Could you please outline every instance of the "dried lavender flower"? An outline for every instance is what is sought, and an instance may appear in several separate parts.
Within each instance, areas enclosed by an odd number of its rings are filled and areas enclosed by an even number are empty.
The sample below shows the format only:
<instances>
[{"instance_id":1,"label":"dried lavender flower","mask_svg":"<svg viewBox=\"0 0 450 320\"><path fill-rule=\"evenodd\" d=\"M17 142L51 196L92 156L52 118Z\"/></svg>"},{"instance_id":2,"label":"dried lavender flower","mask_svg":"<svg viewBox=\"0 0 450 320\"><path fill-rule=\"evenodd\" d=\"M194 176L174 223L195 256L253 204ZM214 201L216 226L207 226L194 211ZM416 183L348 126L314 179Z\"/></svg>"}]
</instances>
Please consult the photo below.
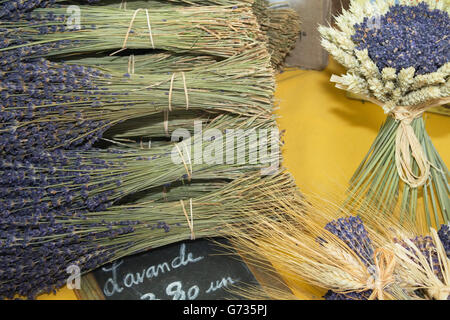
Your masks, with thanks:
<instances>
[{"instance_id":1,"label":"dried lavender flower","mask_svg":"<svg viewBox=\"0 0 450 320\"><path fill-rule=\"evenodd\" d=\"M355 217L349 216L351 217L342 218L329 222L324 228L335 235L352 249L359 257L364 264L369 268L374 264L373 256L374 252L372 241L370 239L362 221L359 216ZM336 293L330 290L322 297L327 300L368 300L373 290L368 290L360 292Z\"/></svg>"},{"instance_id":2,"label":"dried lavender flower","mask_svg":"<svg viewBox=\"0 0 450 320\"><path fill-rule=\"evenodd\" d=\"M427 260L432 269L434 273L439 279L439 280L444 281L444 277L437 252L436 250L436 246L431 236L417 236L410 240ZM394 242L398 243L406 249L412 254L416 255L415 250L408 245L405 241L400 241L394 238Z\"/></svg>"},{"instance_id":3,"label":"dried lavender flower","mask_svg":"<svg viewBox=\"0 0 450 320\"><path fill-rule=\"evenodd\" d=\"M450 227L447 223L446 225L442 225L439 231L438 230L438 235L441 241L446 253L447 257L450 258Z\"/></svg>"},{"instance_id":4,"label":"dried lavender flower","mask_svg":"<svg viewBox=\"0 0 450 320\"><path fill-rule=\"evenodd\" d=\"M55 221L50 222L43 216L25 226L4 225L0 227L0 298L12 298L17 294L33 299L38 294L55 290L65 284L67 277L66 268L71 265L76 265L85 273L121 257L182 240L187 240L192 234L183 211L183 206L179 201L169 202L132 204L112 207L102 212L86 212L79 216L73 217L56 216ZM195 211L195 234L196 238L223 235L224 225L237 224L241 225L251 218L242 217L243 212L254 212L258 210L261 215L273 216L274 212L271 207L258 208L262 200L269 203L272 196L290 196L298 191L291 176L285 173L265 179L263 190L259 173L232 182L217 191L192 199L192 204Z\"/></svg>"},{"instance_id":5,"label":"dried lavender flower","mask_svg":"<svg viewBox=\"0 0 450 320\"><path fill-rule=\"evenodd\" d=\"M26 41L28 45L46 44L61 40L68 41L57 51L48 52L48 55L59 55L73 53L103 51L129 48L134 49L160 49L183 53L187 51L217 56L226 58L242 52L250 46L259 45L265 46L267 39L260 29L256 19L249 4L240 3L235 6L182 7L170 5L158 7L147 11L143 10L139 11L113 8L105 6L79 6L83 17L78 28L70 28L60 29L68 17L67 6L62 6L58 8L40 8L33 10L29 16L29 23L10 21L4 25L4 29L11 35ZM151 21L152 41L149 41L149 21ZM224 21L225 16L227 23L210 23L215 20ZM18 45L10 45L6 50L15 49ZM133 29L128 31L131 21ZM221 45L216 45L219 38ZM146 11L149 15L149 19L146 18Z\"/></svg>"},{"instance_id":6,"label":"dried lavender flower","mask_svg":"<svg viewBox=\"0 0 450 320\"><path fill-rule=\"evenodd\" d=\"M368 267L374 264L373 257L374 253L373 244L363 223L359 216L355 217L351 216L350 217L342 218L329 222L324 228L338 237L352 249Z\"/></svg>"},{"instance_id":7,"label":"dried lavender flower","mask_svg":"<svg viewBox=\"0 0 450 320\"><path fill-rule=\"evenodd\" d=\"M355 44L357 50L367 49L370 57L376 64L380 71L386 68L393 68L398 72L402 69L414 67L416 71L416 75L429 73L437 71L441 66L450 61L450 18L448 13L444 11L430 8L427 3L422 2L415 6L397 4L390 7L388 12L381 16L374 22L368 17L364 17L363 22L354 25L355 32L351 38Z\"/></svg>"},{"instance_id":8,"label":"dried lavender flower","mask_svg":"<svg viewBox=\"0 0 450 320\"><path fill-rule=\"evenodd\" d=\"M5 62L1 68L0 100L2 104L0 111L0 151L22 155L32 148L51 149L62 147L71 148L75 147L88 149L113 125L126 120L160 113L167 110L169 104L173 110L197 109L215 111L223 111L252 116L271 117L274 81L270 64L270 57L265 49L256 48L221 62L213 62L185 73L144 73L127 76L117 70L104 71L87 66L72 64L50 62L41 58L30 58L30 53L24 53L23 59ZM15 55L8 51L0 54L9 55L14 59Z\"/></svg>"},{"instance_id":9,"label":"dried lavender flower","mask_svg":"<svg viewBox=\"0 0 450 320\"><path fill-rule=\"evenodd\" d=\"M360 292L351 292L343 294L344 293L337 293L330 290L322 297L326 300L368 300L372 293L372 290L368 290Z\"/></svg>"}]
</instances>

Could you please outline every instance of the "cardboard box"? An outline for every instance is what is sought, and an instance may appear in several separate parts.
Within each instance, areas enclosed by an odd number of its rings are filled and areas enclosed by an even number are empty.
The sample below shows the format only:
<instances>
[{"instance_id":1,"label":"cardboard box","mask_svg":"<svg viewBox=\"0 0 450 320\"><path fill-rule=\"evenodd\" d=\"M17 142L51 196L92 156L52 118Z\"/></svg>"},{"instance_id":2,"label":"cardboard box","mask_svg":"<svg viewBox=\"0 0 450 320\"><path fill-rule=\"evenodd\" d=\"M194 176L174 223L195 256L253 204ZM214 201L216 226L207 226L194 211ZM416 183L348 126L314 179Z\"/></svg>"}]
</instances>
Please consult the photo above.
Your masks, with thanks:
<instances>
[{"instance_id":1,"label":"cardboard box","mask_svg":"<svg viewBox=\"0 0 450 320\"><path fill-rule=\"evenodd\" d=\"M337 16L341 13L343 9L347 9L349 8L350 0L332 0L332 18ZM334 21L331 22L334 24Z\"/></svg>"},{"instance_id":2,"label":"cardboard box","mask_svg":"<svg viewBox=\"0 0 450 320\"><path fill-rule=\"evenodd\" d=\"M301 30L302 30L295 47L286 59L286 67L297 67L307 69L322 70L328 65L328 54L322 47L320 43L320 35L317 29L320 24L327 25L331 19L332 7L332 0L289 0L289 6L299 13L302 25Z\"/></svg>"}]
</instances>

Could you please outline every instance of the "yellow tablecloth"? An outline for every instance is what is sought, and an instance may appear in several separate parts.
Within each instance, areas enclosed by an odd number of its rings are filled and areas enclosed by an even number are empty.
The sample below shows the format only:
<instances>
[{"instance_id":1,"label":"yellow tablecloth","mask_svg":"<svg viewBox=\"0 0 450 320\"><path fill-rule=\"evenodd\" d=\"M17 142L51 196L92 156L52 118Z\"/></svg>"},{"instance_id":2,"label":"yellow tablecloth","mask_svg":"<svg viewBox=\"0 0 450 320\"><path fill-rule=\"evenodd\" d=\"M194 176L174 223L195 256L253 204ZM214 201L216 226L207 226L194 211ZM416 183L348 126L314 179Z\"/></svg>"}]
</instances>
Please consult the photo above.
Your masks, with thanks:
<instances>
[{"instance_id":1,"label":"yellow tablecloth","mask_svg":"<svg viewBox=\"0 0 450 320\"><path fill-rule=\"evenodd\" d=\"M349 179L367 152L385 118L382 109L374 104L348 99L344 91L335 88L329 81L331 74L344 72L343 68L332 61L325 71L311 71L299 70L287 71L277 76L277 88L276 97L279 101L279 109L276 113L280 115L279 124L281 130L285 129L284 164L294 176L300 189L307 194L314 193L323 196L339 196L344 190ZM433 114L426 114L426 124L427 130L446 164L450 162L450 117ZM55 295L42 295L39 299L77 299L71 290L63 288ZM297 294L302 297L301 293L296 290ZM291 284L294 288L297 284Z\"/></svg>"}]
</instances>

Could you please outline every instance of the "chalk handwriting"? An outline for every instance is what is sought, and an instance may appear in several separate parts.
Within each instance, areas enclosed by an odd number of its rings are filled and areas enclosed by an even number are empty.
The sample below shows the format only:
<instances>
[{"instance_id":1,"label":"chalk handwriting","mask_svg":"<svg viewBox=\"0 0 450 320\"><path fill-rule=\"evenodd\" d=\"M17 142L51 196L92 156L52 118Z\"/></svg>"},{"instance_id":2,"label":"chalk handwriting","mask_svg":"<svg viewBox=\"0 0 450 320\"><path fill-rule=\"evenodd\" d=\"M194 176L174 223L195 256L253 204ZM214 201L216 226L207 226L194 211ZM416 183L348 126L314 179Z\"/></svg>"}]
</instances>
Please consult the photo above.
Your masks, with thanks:
<instances>
[{"instance_id":1,"label":"chalk handwriting","mask_svg":"<svg viewBox=\"0 0 450 320\"><path fill-rule=\"evenodd\" d=\"M228 277L224 278L220 279L222 280L212 281L210 285L210 286L206 291L206 293L209 293L214 292L224 287L229 287L227 286L232 285L239 281L238 279L232 279L231 277Z\"/></svg>"},{"instance_id":2,"label":"chalk handwriting","mask_svg":"<svg viewBox=\"0 0 450 320\"><path fill-rule=\"evenodd\" d=\"M191 252L186 253L186 246L184 243L180 245L179 255L177 256L169 262L165 262L145 268L141 272L131 273L127 273L120 281L118 278L118 271L123 262L123 260L113 262L111 267L103 267L101 271L107 272L111 272L111 277L109 277L105 283L103 290L105 296L110 297L117 293L123 292L124 287L130 288L134 286L143 283L145 279L157 278L161 274L169 273L173 270L180 268L192 263L196 263L205 258L202 256L194 257ZM147 300L150 296L145 295Z\"/></svg>"},{"instance_id":3,"label":"chalk handwriting","mask_svg":"<svg viewBox=\"0 0 450 320\"><path fill-rule=\"evenodd\" d=\"M189 288L187 292L185 290L181 281L175 281L169 284L168 284L165 291L166 295L174 300L195 300L199 296L200 290L199 285L194 285ZM210 286L204 293L209 294L225 287L227 287L236 283L240 280L236 279L233 279L230 277L226 277L215 281L211 281ZM146 293L139 298L142 300L160 300L152 293Z\"/></svg>"},{"instance_id":4,"label":"chalk handwriting","mask_svg":"<svg viewBox=\"0 0 450 320\"><path fill-rule=\"evenodd\" d=\"M169 284L166 289L166 294L169 296L173 297L173 300L187 300L193 300L197 298L200 290L198 286L196 285L190 287L186 296L186 292L182 289L182 285L181 281L176 281Z\"/></svg>"}]
</instances>

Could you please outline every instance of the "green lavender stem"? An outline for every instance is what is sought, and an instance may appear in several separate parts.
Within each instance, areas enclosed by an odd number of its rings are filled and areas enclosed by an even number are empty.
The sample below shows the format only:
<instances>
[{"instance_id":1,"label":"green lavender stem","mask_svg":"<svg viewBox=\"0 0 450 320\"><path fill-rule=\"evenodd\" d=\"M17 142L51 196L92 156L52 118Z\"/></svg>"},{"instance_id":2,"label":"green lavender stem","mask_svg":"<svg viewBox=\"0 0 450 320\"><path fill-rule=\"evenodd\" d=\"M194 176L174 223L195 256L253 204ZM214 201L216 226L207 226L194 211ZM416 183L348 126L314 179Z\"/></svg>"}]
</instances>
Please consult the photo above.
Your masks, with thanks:
<instances>
[{"instance_id":1,"label":"green lavender stem","mask_svg":"<svg viewBox=\"0 0 450 320\"><path fill-rule=\"evenodd\" d=\"M356 199L364 198L362 204L379 208L386 212L392 212L400 200L401 220L416 221L416 215L418 208L418 197L422 195L427 226L439 226L441 222L447 223L450 219L449 211L450 205L449 195L450 189L448 181L449 171L432 143L430 138L426 131L423 118L416 119L411 123L415 133L421 143L427 158L431 166L431 174L429 180L422 188L412 188L400 181L395 162L395 146L396 132L399 125L393 118L389 117L381 129L368 153L356 171L350 182L349 195L346 203L352 207L357 205ZM418 173L417 163L413 160L413 170ZM399 199L399 191L402 184L403 186L402 198Z\"/></svg>"},{"instance_id":2,"label":"green lavender stem","mask_svg":"<svg viewBox=\"0 0 450 320\"><path fill-rule=\"evenodd\" d=\"M81 13L81 27L86 27L85 29L51 33L47 34L39 34L36 26L21 22L7 22L2 27L20 31L22 39L31 41L27 45L11 46L0 51L37 44L43 44L66 40L75 40L80 42L49 52L49 55L65 55L73 53L103 51L121 49L125 43L125 48L134 49L162 49L182 53L197 53L222 57L229 57L242 52L250 46L257 45L264 45L266 41L264 34L259 30L259 26L248 5L239 4L235 6L225 6L185 7L179 8L172 6L148 9L149 19L147 19L146 10L141 10L136 15L134 21L135 10L126 10L96 6L79 6ZM57 15L67 15L67 6L59 8L50 8L36 9L32 12L35 17L39 15L45 16L47 12L53 12ZM67 21L61 22L48 22L42 21L41 25L65 25ZM151 26L153 44L150 39L149 21ZM132 20L132 29L133 33L127 33Z\"/></svg>"}]
</instances>

